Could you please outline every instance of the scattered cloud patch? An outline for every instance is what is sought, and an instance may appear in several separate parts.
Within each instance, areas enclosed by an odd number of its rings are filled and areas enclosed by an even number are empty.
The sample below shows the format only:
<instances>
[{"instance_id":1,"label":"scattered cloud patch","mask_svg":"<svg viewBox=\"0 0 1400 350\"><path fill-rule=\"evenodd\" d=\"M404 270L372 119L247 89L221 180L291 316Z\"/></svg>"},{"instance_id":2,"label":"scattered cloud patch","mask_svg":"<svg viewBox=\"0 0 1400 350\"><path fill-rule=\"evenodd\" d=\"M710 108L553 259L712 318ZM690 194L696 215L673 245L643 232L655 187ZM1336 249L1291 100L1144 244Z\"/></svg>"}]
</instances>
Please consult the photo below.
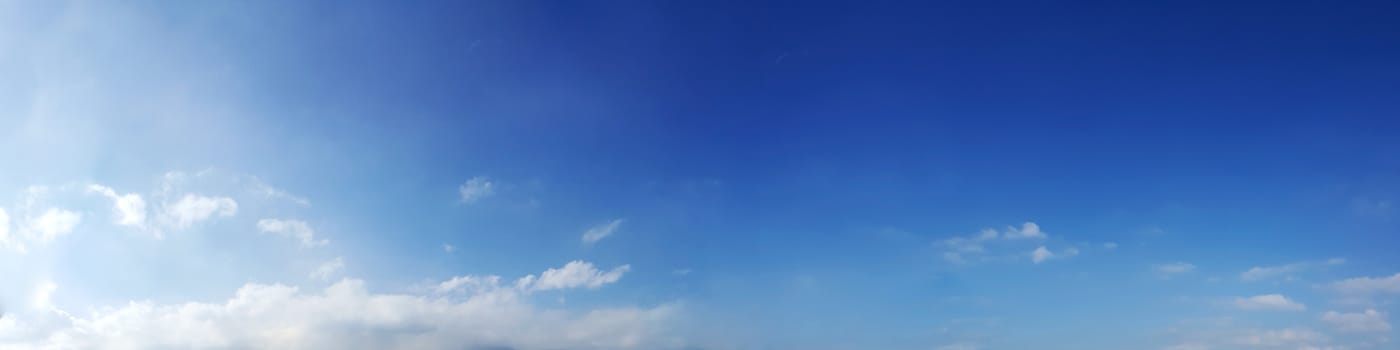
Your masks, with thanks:
<instances>
[{"instance_id":1,"label":"scattered cloud patch","mask_svg":"<svg viewBox=\"0 0 1400 350\"><path fill-rule=\"evenodd\" d=\"M1248 282L1260 281L1281 278L1287 280L1295 279L1295 275L1306 270L1324 268L1328 266L1333 266L1345 264L1345 259L1339 258L1335 258L1324 261L1307 261L1275 266L1261 267L1253 267L1240 274L1241 280Z\"/></svg>"},{"instance_id":2,"label":"scattered cloud patch","mask_svg":"<svg viewBox=\"0 0 1400 350\"><path fill-rule=\"evenodd\" d=\"M443 251L447 253L451 253L455 252L456 249L454 245L448 244L443 244L442 247Z\"/></svg>"},{"instance_id":3,"label":"scattered cloud patch","mask_svg":"<svg viewBox=\"0 0 1400 350\"><path fill-rule=\"evenodd\" d=\"M1389 332L1392 328L1387 319L1387 314L1383 312L1379 312L1373 309L1368 309L1364 311L1356 313L1341 313L1333 311L1326 312L1321 318L1323 322L1328 324L1340 331L1347 332Z\"/></svg>"},{"instance_id":4,"label":"scattered cloud patch","mask_svg":"<svg viewBox=\"0 0 1400 350\"><path fill-rule=\"evenodd\" d=\"M1261 310L1284 311L1306 311L1305 305L1289 299L1282 295L1278 294L1268 294L1266 295L1261 295L1244 298L1236 298L1234 302L1235 307L1244 310Z\"/></svg>"},{"instance_id":5,"label":"scattered cloud patch","mask_svg":"<svg viewBox=\"0 0 1400 350\"><path fill-rule=\"evenodd\" d=\"M285 285L248 284L239 289L229 300L216 303L157 304L149 302L133 302L119 308L104 308L83 316L51 317L49 322L20 323L12 320L7 328L26 330L26 338L7 338L37 348L116 348L129 349L174 348L427 349L651 349L684 347L683 341L667 332L680 311L680 305L666 304L648 308L636 307L599 308L584 312L538 309L514 290L502 289L447 296L370 293L361 280L345 279L317 293L303 293L299 288Z\"/></svg>"},{"instance_id":6,"label":"scattered cloud patch","mask_svg":"<svg viewBox=\"0 0 1400 350\"><path fill-rule=\"evenodd\" d=\"M305 247L311 247L322 246L328 244L330 240L322 239L316 240L314 230L305 221L295 220L263 219L257 222L257 227L260 232L281 235L295 238Z\"/></svg>"},{"instance_id":7,"label":"scattered cloud patch","mask_svg":"<svg viewBox=\"0 0 1400 350\"><path fill-rule=\"evenodd\" d=\"M1008 239L1046 238L1048 236L1043 232L1041 231L1039 225L1033 222L1026 222L1018 229L1014 227L1008 227L1004 232L1002 236Z\"/></svg>"},{"instance_id":8,"label":"scattered cloud patch","mask_svg":"<svg viewBox=\"0 0 1400 350\"><path fill-rule=\"evenodd\" d=\"M1118 244L1113 242L1107 242L1102 244L1103 248L1111 250L1118 248Z\"/></svg>"},{"instance_id":9,"label":"scattered cloud patch","mask_svg":"<svg viewBox=\"0 0 1400 350\"><path fill-rule=\"evenodd\" d=\"M9 239L10 227L10 219L8 214L4 208L0 208L0 246L4 246L8 245L10 238Z\"/></svg>"},{"instance_id":10,"label":"scattered cloud patch","mask_svg":"<svg viewBox=\"0 0 1400 350\"><path fill-rule=\"evenodd\" d=\"M1283 347L1290 347L1300 349L1319 349L1313 346L1325 343L1331 338L1323 334L1307 328L1285 328L1283 329L1251 330L1240 336L1236 337L1234 343L1239 345Z\"/></svg>"},{"instance_id":11,"label":"scattered cloud patch","mask_svg":"<svg viewBox=\"0 0 1400 350\"><path fill-rule=\"evenodd\" d=\"M316 280L320 280L324 281L329 279L340 272L344 267L344 263L342 257L336 257L336 258L321 264L310 273L309 277Z\"/></svg>"},{"instance_id":12,"label":"scattered cloud patch","mask_svg":"<svg viewBox=\"0 0 1400 350\"><path fill-rule=\"evenodd\" d=\"M249 191L264 198L281 200L285 200L303 206L311 206L310 200L304 197L293 194L281 189L274 187L255 176L246 176L248 184Z\"/></svg>"},{"instance_id":13,"label":"scattered cloud patch","mask_svg":"<svg viewBox=\"0 0 1400 350\"><path fill-rule=\"evenodd\" d=\"M607 223L596 226L589 229L581 236L581 240L585 243L593 243L612 235L624 222L624 219L616 219Z\"/></svg>"},{"instance_id":14,"label":"scattered cloud patch","mask_svg":"<svg viewBox=\"0 0 1400 350\"><path fill-rule=\"evenodd\" d=\"M139 228L145 226L147 212L145 200L139 195L133 193L119 194L112 188L96 184L93 184L88 187L89 192L97 193L111 200L113 204L114 223L119 225L137 227Z\"/></svg>"},{"instance_id":15,"label":"scattered cloud patch","mask_svg":"<svg viewBox=\"0 0 1400 350\"><path fill-rule=\"evenodd\" d=\"M941 256L945 262L957 265L994 260L1007 260L1024 259L1027 255L1024 249L1030 248L1012 248L1017 246L1024 247L1024 243L1015 243L1024 240L1042 240L1048 238L1048 234L1041 230L1040 226L1033 222L1026 222L1019 227L1009 226L1000 231L990 228L983 229L974 234L963 236L956 236L935 242L935 246L942 248ZM1051 258L1077 255L1079 251L1075 248L1069 248L1060 253L1055 253L1043 244L1029 253L1033 263L1039 263Z\"/></svg>"},{"instance_id":16,"label":"scattered cloud patch","mask_svg":"<svg viewBox=\"0 0 1400 350\"><path fill-rule=\"evenodd\" d=\"M576 260L560 268L552 268L545 271L537 279L532 275L527 276L519 283L528 291L538 291L559 289L582 288L596 289L604 285L616 282L630 269L630 265L622 265L605 272L595 268L592 263Z\"/></svg>"},{"instance_id":17,"label":"scattered cloud patch","mask_svg":"<svg viewBox=\"0 0 1400 350\"><path fill-rule=\"evenodd\" d=\"M81 221L81 214L71 211L55 208L49 208L36 217L27 219L27 236L32 240L41 243L49 242L61 236L71 233Z\"/></svg>"},{"instance_id":18,"label":"scattered cloud patch","mask_svg":"<svg viewBox=\"0 0 1400 350\"><path fill-rule=\"evenodd\" d=\"M1331 283L1329 287L1333 290L1340 293L1353 295L1394 294L1400 294L1400 273L1395 274L1387 277L1363 277L1347 279Z\"/></svg>"},{"instance_id":19,"label":"scattered cloud patch","mask_svg":"<svg viewBox=\"0 0 1400 350\"><path fill-rule=\"evenodd\" d=\"M459 186L460 202L468 204L474 203L482 199L490 196L494 194L496 186L488 177L482 176L477 176L468 180L463 184Z\"/></svg>"},{"instance_id":20,"label":"scattered cloud patch","mask_svg":"<svg viewBox=\"0 0 1400 350\"><path fill-rule=\"evenodd\" d=\"M169 225L176 229L186 229L197 223L204 221L216 216L227 217L235 215L238 210L237 202L227 197L209 197L193 194L187 194L179 200L172 204L166 206L164 215Z\"/></svg>"},{"instance_id":21,"label":"scattered cloud patch","mask_svg":"<svg viewBox=\"0 0 1400 350\"><path fill-rule=\"evenodd\" d=\"M1183 262L1178 262L1174 263L1158 264L1152 266L1152 269L1155 273L1164 278L1168 278L1192 272L1196 269L1196 266L1192 264Z\"/></svg>"}]
</instances>

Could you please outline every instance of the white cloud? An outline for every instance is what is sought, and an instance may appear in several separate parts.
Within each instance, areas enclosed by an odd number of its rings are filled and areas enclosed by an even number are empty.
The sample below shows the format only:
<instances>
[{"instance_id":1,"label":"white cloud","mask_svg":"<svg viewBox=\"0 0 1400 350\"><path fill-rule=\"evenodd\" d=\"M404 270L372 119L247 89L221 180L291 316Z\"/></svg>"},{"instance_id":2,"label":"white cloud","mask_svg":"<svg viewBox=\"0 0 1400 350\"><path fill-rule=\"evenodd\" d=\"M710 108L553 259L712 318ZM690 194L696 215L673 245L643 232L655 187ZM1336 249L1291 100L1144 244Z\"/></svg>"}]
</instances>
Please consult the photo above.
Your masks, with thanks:
<instances>
[{"instance_id":1,"label":"white cloud","mask_svg":"<svg viewBox=\"0 0 1400 350\"><path fill-rule=\"evenodd\" d=\"M1391 276L1374 278L1366 277L1354 278L1333 282L1330 286L1330 288L1340 293L1356 295L1367 295L1383 293L1400 293L1400 273Z\"/></svg>"},{"instance_id":2,"label":"white cloud","mask_svg":"<svg viewBox=\"0 0 1400 350\"><path fill-rule=\"evenodd\" d=\"M58 287L56 284L51 281L42 281L34 289L30 301L31 306L36 310L47 311L53 309L52 296Z\"/></svg>"},{"instance_id":3,"label":"white cloud","mask_svg":"<svg viewBox=\"0 0 1400 350\"><path fill-rule=\"evenodd\" d=\"M336 257L336 258L321 264L314 270L310 273L309 277L316 280L328 280L336 274L338 274L344 267L344 263L342 257Z\"/></svg>"},{"instance_id":4,"label":"white cloud","mask_svg":"<svg viewBox=\"0 0 1400 350\"><path fill-rule=\"evenodd\" d=\"M460 198L461 202L470 204L494 194L495 190L495 185L488 177L482 176L477 176L468 180L459 187Z\"/></svg>"},{"instance_id":5,"label":"white cloud","mask_svg":"<svg viewBox=\"0 0 1400 350\"><path fill-rule=\"evenodd\" d=\"M1353 313L1341 313L1333 311L1326 312L1321 318L1322 321L1329 324L1340 331L1351 332L1389 332L1392 328L1387 319L1388 314L1371 309L1368 309L1363 312Z\"/></svg>"},{"instance_id":6,"label":"white cloud","mask_svg":"<svg viewBox=\"0 0 1400 350\"><path fill-rule=\"evenodd\" d=\"M684 347L684 342L666 331L678 314L681 306L668 304L649 308L628 307L596 309L584 312L537 309L513 289L490 290L461 297L453 295L436 297L410 294L375 294L368 292L361 280L346 279L328 287L319 293L302 293L299 288L281 285L247 284L230 299L217 303L156 304L149 302L134 302L121 307L99 309L86 316L64 318L57 325L4 323L0 327L37 330L20 343L32 348L95 348L116 349L195 348L396 349L661 349Z\"/></svg>"},{"instance_id":7,"label":"white cloud","mask_svg":"<svg viewBox=\"0 0 1400 350\"><path fill-rule=\"evenodd\" d=\"M236 214L239 206L233 199L225 197L208 197L192 194L187 194L176 202L165 207L164 215L168 225L176 229L186 229L197 223L208 219L214 216L228 217Z\"/></svg>"},{"instance_id":8,"label":"white cloud","mask_svg":"<svg viewBox=\"0 0 1400 350\"><path fill-rule=\"evenodd\" d=\"M307 198L296 195L270 185L264 182L259 178L255 176L246 176L249 186L250 191L254 193L270 199L277 199L286 200L304 206L310 206L311 202Z\"/></svg>"},{"instance_id":9,"label":"white cloud","mask_svg":"<svg viewBox=\"0 0 1400 350\"><path fill-rule=\"evenodd\" d=\"M1055 255L1043 246L1041 246L1036 249L1030 253L1033 263L1037 264L1053 257Z\"/></svg>"},{"instance_id":10,"label":"white cloud","mask_svg":"<svg viewBox=\"0 0 1400 350\"><path fill-rule=\"evenodd\" d=\"M591 289L595 289L607 284L616 282L630 269L630 265L622 265L605 272L597 269L589 262L575 260L558 269L552 268L545 271L536 280L534 275L527 276L517 283L531 291L537 291L586 287Z\"/></svg>"},{"instance_id":11,"label":"white cloud","mask_svg":"<svg viewBox=\"0 0 1400 350\"><path fill-rule=\"evenodd\" d=\"M1235 338L1234 343L1239 345L1268 346L1281 347L1279 346L1296 347L1306 349L1320 343L1326 342L1330 339L1325 335L1307 328L1284 328L1286 329L1252 330L1241 336Z\"/></svg>"},{"instance_id":12,"label":"white cloud","mask_svg":"<svg viewBox=\"0 0 1400 350\"><path fill-rule=\"evenodd\" d=\"M611 235L624 223L624 219L616 219L604 224L593 227L589 229L582 235L581 240L586 243L593 243L598 241Z\"/></svg>"},{"instance_id":13,"label":"white cloud","mask_svg":"<svg viewBox=\"0 0 1400 350\"><path fill-rule=\"evenodd\" d=\"M1168 277L1188 273L1196 269L1196 266L1192 264L1183 262L1175 262L1177 263L1158 264L1152 266L1152 269L1159 275L1163 277Z\"/></svg>"},{"instance_id":14,"label":"white cloud","mask_svg":"<svg viewBox=\"0 0 1400 350\"><path fill-rule=\"evenodd\" d=\"M447 253L451 253L455 252L456 248L453 245L449 244L443 244L442 247L443 251Z\"/></svg>"},{"instance_id":15,"label":"white cloud","mask_svg":"<svg viewBox=\"0 0 1400 350\"><path fill-rule=\"evenodd\" d=\"M1289 280L1293 279L1295 274L1310 269L1344 264L1346 260L1339 258L1335 258L1324 261L1306 261L1276 266L1260 267L1253 267L1240 274L1240 278L1244 281L1258 281L1282 277Z\"/></svg>"},{"instance_id":16,"label":"white cloud","mask_svg":"<svg viewBox=\"0 0 1400 350\"><path fill-rule=\"evenodd\" d=\"M1024 222L1020 229L1009 227L1004 231L1003 236L1008 239L1046 238L1046 234L1040 230L1040 227L1035 222Z\"/></svg>"},{"instance_id":17,"label":"white cloud","mask_svg":"<svg viewBox=\"0 0 1400 350\"><path fill-rule=\"evenodd\" d=\"M935 243L945 250L940 254L944 260L950 263L959 265L968 263L998 260L1012 260L1025 257L1023 248L1025 243L1015 243L1019 241L1033 239L1044 239L1049 236L1034 222L1024 222L1020 228L1009 226L1004 230L1000 231L990 228L983 229L974 234L963 236L954 236ZM1073 256L1079 253L1079 249L1071 247L1058 254L1051 252L1048 247L1040 246L1045 250L1036 249L1030 253L1033 262L1038 263L1050 258L1060 256Z\"/></svg>"},{"instance_id":18,"label":"white cloud","mask_svg":"<svg viewBox=\"0 0 1400 350\"><path fill-rule=\"evenodd\" d=\"M305 221L295 220L262 219L257 222L257 227L261 232L281 235L295 238L305 247L323 246L330 242L325 239L315 240L315 232Z\"/></svg>"},{"instance_id":19,"label":"white cloud","mask_svg":"<svg viewBox=\"0 0 1400 350\"><path fill-rule=\"evenodd\" d=\"M147 213L145 200L139 195L134 193L122 194L118 194L112 188L96 184L93 184L88 187L89 191L100 194L113 201L114 223L126 226L143 227L145 224Z\"/></svg>"},{"instance_id":20,"label":"white cloud","mask_svg":"<svg viewBox=\"0 0 1400 350\"><path fill-rule=\"evenodd\" d=\"M57 208L49 208L37 217L28 219L27 232L30 239L39 242L48 242L60 236L70 233L81 222L81 214Z\"/></svg>"},{"instance_id":21,"label":"white cloud","mask_svg":"<svg viewBox=\"0 0 1400 350\"><path fill-rule=\"evenodd\" d=\"M1236 298L1234 302L1235 307L1245 310L1264 310L1287 311L1306 311L1305 305L1289 299L1282 295L1278 294L1268 294L1266 295L1261 295L1244 298Z\"/></svg>"}]
</instances>

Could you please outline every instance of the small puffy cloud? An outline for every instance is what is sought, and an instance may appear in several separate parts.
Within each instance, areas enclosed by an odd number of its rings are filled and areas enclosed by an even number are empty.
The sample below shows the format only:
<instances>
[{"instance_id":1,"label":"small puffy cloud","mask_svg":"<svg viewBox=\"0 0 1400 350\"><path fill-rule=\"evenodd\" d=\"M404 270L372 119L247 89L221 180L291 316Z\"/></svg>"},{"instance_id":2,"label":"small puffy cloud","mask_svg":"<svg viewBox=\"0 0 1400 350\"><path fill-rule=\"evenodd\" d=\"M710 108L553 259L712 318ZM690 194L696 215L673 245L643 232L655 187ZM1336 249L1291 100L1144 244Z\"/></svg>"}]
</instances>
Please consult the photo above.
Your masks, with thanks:
<instances>
[{"instance_id":1,"label":"small puffy cloud","mask_svg":"<svg viewBox=\"0 0 1400 350\"><path fill-rule=\"evenodd\" d=\"M1275 266L1259 267L1253 267L1240 274L1241 280L1249 282L1265 280L1277 278L1292 279L1294 275L1305 270L1314 269L1330 266L1340 265L1345 263L1345 259L1338 258L1334 258L1324 261L1307 261Z\"/></svg>"},{"instance_id":2,"label":"small puffy cloud","mask_svg":"<svg viewBox=\"0 0 1400 350\"><path fill-rule=\"evenodd\" d=\"M1166 278L1191 272L1195 270L1196 266L1192 264L1183 262L1178 262L1174 263L1158 264L1152 266L1153 271L1157 273L1160 276Z\"/></svg>"},{"instance_id":3,"label":"small puffy cloud","mask_svg":"<svg viewBox=\"0 0 1400 350\"><path fill-rule=\"evenodd\" d=\"M1026 222L1018 229L1014 227L1009 227L1004 232L1002 236L1009 239L1045 238L1046 234L1040 230L1040 227L1035 222Z\"/></svg>"},{"instance_id":4,"label":"small puffy cloud","mask_svg":"<svg viewBox=\"0 0 1400 350\"><path fill-rule=\"evenodd\" d=\"M1031 256L1033 263L1037 264L1054 257L1054 254L1047 249L1043 246L1038 247L1038 248L1031 252Z\"/></svg>"},{"instance_id":5,"label":"small puffy cloud","mask_svg":"<svg viewBox=\"0 0 1400 350\"><path fill-rule=\"evenodd\" d=\"M532 291L538 291L558 289L581 288L595 289L607 284L616 282L630 269L630 265L622 265L605 272L595 268L592 263L576 260L560 268L552 268L545 271L536 279L534 275L527 276L521 280L529 280L523 283L526 289Z\"/></svg>"},{"instance_id":6,"label":"small puffy cloud","mask_svg":"<svg viewBox=\"0 0 1400 350\"><path fill-rule=\"evenodd\" d=\"M941 256L947 262L958 265L974 262L998 260L1008 260L1026 256L1023 249L1014 247L1027 244L1015 242L1030 239L1044 239L1049 236L1035 222L1025 222L1019 228L1010 226L1001 231L990 228L983 229L974 234L963 236L957 236L938 241L935 244L943 249ZM1055 253L1044 246L1029 253L1033 262L1038 263L1053 257L1078 255L1078 248L1070 248L1060 253ZM1014 249L1019 252L1008 251Z\"/></svg>"},{"instance_id":7,"label":"small puffy cloud","mask_svg":"<svg viewBox=\"0 0 1400 350\"><path fill-rule=\"evenodd\" d=\"M1055 253L1051 251L1044 246L1040 246L1029 253L1033 263L1037 264L1052 259L1058 259L1071 257L1079 254L1079 250L1073 247L1067 248L1059 253Z\"/></svg>"},{"instance_id":8,"label":"small puffy cloud","mask_svg":"<svg viewBox=\"0 0 1400 350\"><path fill-rule=\"evenodd\" d=\"M624 219L616 219L604 224L593 227L589 229L581 236L581 240L586 243L593 243L598 241L611 235L624 223Z\"/></svg>"},{"instance_id":9,"label":"small puffy cloud","mask_svg":"<svg viewBox=\"0 0 1400 350\"><path fill-rule=\"evenodd\" d=\"M60 236L70 233L81 222L81 214L66 210L55 208L49 208L37 217L28 219L27 227L27 231L29 238L38 242L48 242Z\"/></svg>"},{"instance_id":10,"label":"small puffy cloud","mask_svg":"<svg viewBox=\"0 0 1400 350\"><path fill-rule=\"evenodd\" d=\"M262 219L257 222L257 227L261 232L286 236L295 238L305 247L323 246L330 242L325 239L316 240L314 231L309 224L303 221L297 220Z\"/></svg>"},{"instance_id":11,"label":"small puffy cloud","mask_svg":"<svg viewBox=\"0 0 1400 350\"><path fill-rule=\"evenodd\" d=\"M483 176L477 176L468 180L463 184L459 186L460 202L470 204L490 196L494 194L496 185L487 177Z\"/></svg>"},{"instance_id":12,"label":"small puffy cloud","mask_svg":"<svg viewBox=\"0 0 1400 350\"><path fill-rule=\"evenodd\" d=\"M1322 321L1341 331L1348 332L1389 332L1392 328L1387 319L1388 314L1372 309L1368 309L1363 312L1353 313L1341 313L1333 311L1326 312L1321 318Z\"/></svg>"},{"instance_id":13,"label":"small puffy cloud","mask_svg":"<svg viewBox=\"0 0 1400 350\"><path fill-rule=\"evenodd\" d=\"M119 225L141 227L145 225L147 213L145 200L139 195L133 193L119 194L112 188L96 184L93 184L88 187L89 192L97 193L113 201L113 211L114 215L113 222Z\"/></svg>"},{"instance_id":14,"label":"small puffy cloud","mask_svg":"<svg viewBox=\"0 0 1400 350\"><path fill-rule=\"evenodd\" d=\"M1234 301L1234 306L1243 310L1263 310L1286 311L1306 311L1305 305L1289 299L1282 295L1278 294L1268 294L1266 295L1261 295L1244 298L1236 298Z\"/></svg>"},{"instance_id":15,"label":"small puffy cloud","mask_svg":"<svg viewBox=\"0 0 1400 350\"><path fill-rule=\"evenodd\" d=\"M1389 293L1392 294L1400 294L1400 273L1395 274L1387 277L1363 277L1347 279L1331 283L1329 287L1333 290L1340 293L1354 295L1368 295Z\"/></svg>"},{"instance_id":16,"label":"small puffy cloud","mask_svg":"<svg viewBox=\"0 0 1400 350\"><path fill-rule=\"evenodd\" d=\"M177 229L184 229L215 216L227 217L235 215L238 209L238 205L233 199L225 197L208 197L192 194L187 194L173 204L166 205L164 214L169 225Z\"/></svg>"},{"instance_id":17,"label":"small puffy cloud","mask_svg":"<svg viewBox=\"0 0 1400 350\"><path fill-rule=\"evenodd\" d=\"M314 270L310 273L309 277L316 280L328 280L332 277L340 272L344 267L344 263L342 257L336 257L336 258L321 264Z\"/></svg>"}]
</instances>

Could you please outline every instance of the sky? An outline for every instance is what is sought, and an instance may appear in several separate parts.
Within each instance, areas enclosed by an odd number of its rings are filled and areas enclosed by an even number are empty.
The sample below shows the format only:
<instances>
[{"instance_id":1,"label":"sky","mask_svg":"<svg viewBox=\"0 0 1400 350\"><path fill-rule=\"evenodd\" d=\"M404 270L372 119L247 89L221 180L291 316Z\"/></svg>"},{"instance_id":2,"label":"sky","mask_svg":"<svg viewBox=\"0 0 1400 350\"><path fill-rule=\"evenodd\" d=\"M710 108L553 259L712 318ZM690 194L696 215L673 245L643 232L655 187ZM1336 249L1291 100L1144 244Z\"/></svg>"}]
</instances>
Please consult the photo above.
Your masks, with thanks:
<instances>
[{"instance_id":1,"label":"sky","mask_svg":"<svg viewBox=\"0 0 1400 350\"><path fill-rule=\"evenodd\" d=\"M1396 349L1400 293L1400 23L1395 2L814 1L473 1L375 2L351 1L14 1L0 1L0 349L873 349L998 350Z\"/></svg>"}]
</instances>

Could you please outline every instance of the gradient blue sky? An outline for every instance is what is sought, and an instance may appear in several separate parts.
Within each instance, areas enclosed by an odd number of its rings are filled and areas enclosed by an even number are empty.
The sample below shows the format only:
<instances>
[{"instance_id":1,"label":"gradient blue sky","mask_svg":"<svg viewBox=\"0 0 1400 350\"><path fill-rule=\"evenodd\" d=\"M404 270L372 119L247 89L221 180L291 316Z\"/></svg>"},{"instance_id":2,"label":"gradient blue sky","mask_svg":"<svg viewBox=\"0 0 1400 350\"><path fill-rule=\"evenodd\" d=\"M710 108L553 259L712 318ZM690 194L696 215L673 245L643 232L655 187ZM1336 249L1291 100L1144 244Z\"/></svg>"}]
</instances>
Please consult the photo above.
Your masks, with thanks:
<instances>
[{"instance_id":1,"label":"gradient blue sky","mask_svg":"<svg viewBox=\"0 0 1400 350\"><path fill-rule=\"evenodd\" d=\"M1385 2L1265 1L1105 2L827 2L655 1L555 2L0 1L0 348L876 349L1392 349L1400 283L1400 5Z\"/></svg>"}]
</instances>

